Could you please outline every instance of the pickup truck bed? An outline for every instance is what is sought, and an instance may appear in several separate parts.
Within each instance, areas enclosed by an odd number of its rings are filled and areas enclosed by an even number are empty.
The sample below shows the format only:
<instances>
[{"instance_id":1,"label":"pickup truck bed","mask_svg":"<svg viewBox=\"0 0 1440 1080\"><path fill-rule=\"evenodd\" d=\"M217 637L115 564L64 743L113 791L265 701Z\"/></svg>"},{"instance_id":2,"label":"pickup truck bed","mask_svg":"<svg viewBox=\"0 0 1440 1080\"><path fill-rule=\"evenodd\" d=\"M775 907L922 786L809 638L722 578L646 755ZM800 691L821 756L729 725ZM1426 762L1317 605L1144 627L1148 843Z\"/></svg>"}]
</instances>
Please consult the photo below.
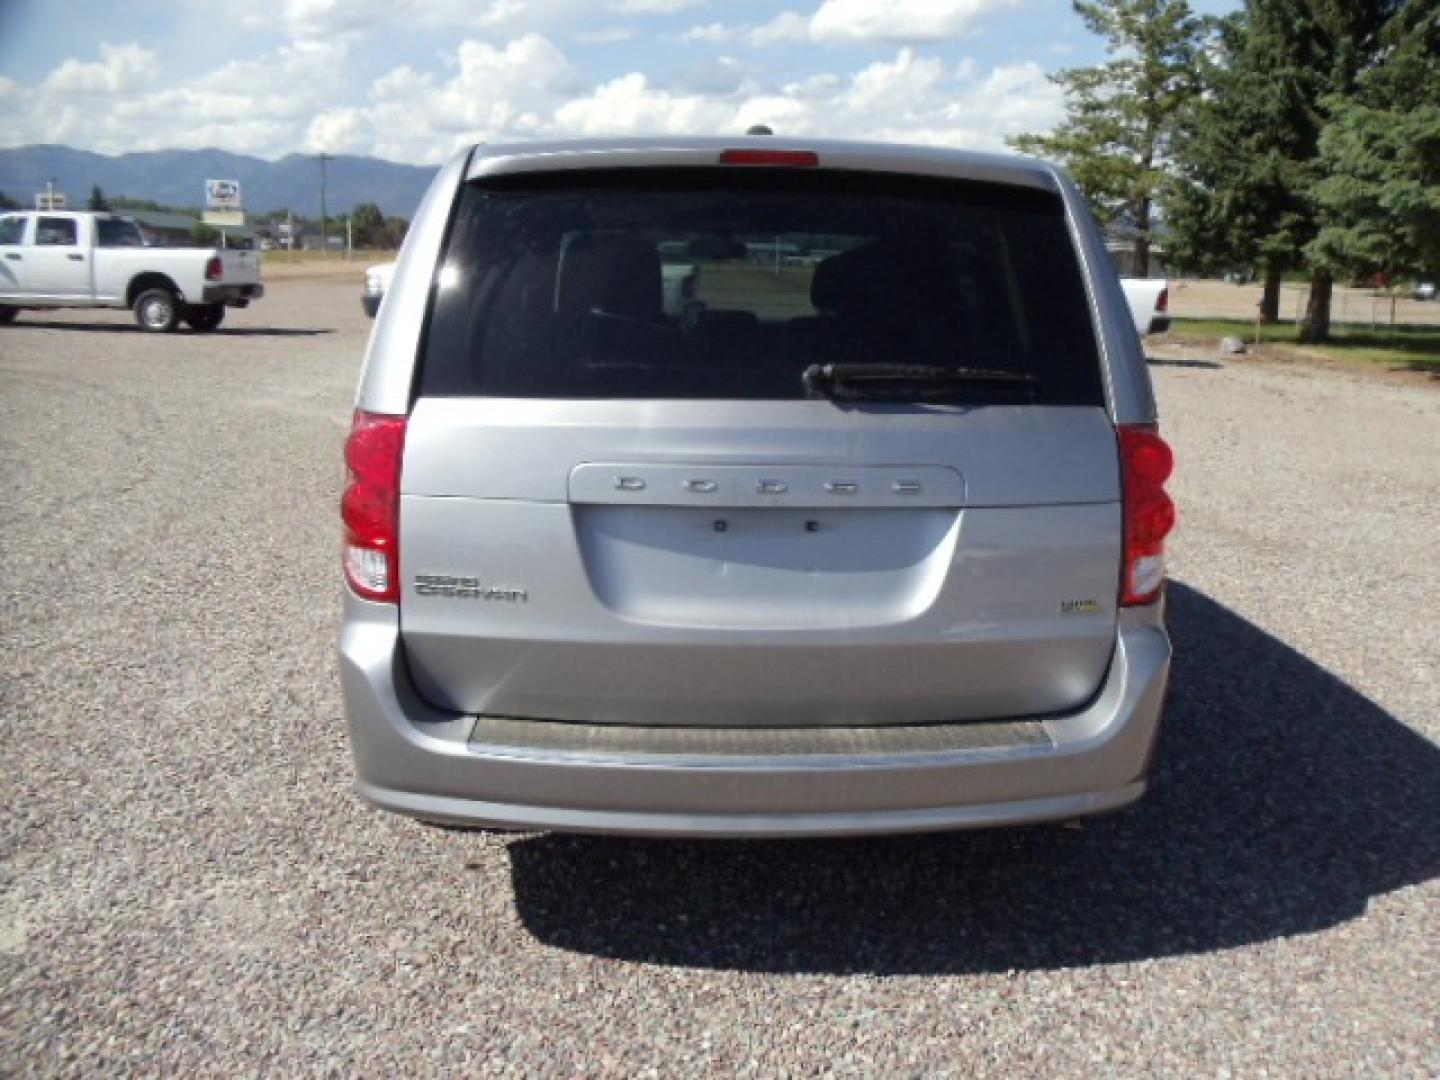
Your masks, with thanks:
<instances>
[{"instance_id":1,"label":"pickup truck bed","mask_svg":"<svg viewBox=\"0 0 1440 1080\"><path fill-rule=\"evenodd\" d=\"M1168 281L1163 278L1144 279L1134 278L1121 278L1121 284L1138 334L1143 337L1152 333L1164 333L1169 329L1170 321L1168 310Z\"/></svg>"}]
</instances>

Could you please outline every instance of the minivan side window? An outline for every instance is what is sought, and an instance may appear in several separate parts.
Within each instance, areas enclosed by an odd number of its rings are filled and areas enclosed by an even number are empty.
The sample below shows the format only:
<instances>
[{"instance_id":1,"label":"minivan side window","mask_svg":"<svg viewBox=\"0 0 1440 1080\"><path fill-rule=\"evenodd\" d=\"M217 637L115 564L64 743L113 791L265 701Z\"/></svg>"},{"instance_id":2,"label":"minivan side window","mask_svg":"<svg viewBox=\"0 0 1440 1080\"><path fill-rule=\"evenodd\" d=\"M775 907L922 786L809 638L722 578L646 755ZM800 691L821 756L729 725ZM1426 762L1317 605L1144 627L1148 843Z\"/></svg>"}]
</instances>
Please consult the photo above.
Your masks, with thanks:
<instances>
[{"instance_id":1,"label":"minivan side window","mask_svg":"<svg viewBox=\"0 0 1440 1080\"><path fill-rule=\"evenodd\" d=\"M73 219L62 218L40 217L38 223L35 243L39 246L75 246L78 242L77 222Z\"/></svg>"},{"instance_id":2,"label":"minivan side window","mask_svg":"<svg viewBox=\"0 0 1440 1080\"><path fill-rule=\"evenodd\" d=\"M22 243L24 237L26 218L19 216L7 216L0 219L0 245L17 245Z\"/></svg>"}]
</instances>

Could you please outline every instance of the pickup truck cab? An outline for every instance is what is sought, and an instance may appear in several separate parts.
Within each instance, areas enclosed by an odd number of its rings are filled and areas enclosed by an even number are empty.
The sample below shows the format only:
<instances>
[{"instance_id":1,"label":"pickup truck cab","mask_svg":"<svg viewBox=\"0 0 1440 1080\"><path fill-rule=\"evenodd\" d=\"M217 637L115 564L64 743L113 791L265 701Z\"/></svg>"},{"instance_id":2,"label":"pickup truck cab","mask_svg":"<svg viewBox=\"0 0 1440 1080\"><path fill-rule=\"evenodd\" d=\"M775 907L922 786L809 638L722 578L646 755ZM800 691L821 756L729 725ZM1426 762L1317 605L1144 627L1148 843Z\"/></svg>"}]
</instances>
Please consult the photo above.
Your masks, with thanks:
<instances>
[{"instance_id":1,"label":"pickup truck cab","mask_svg":"<svg viewBox=\"0 0 1440 1080\"><path fill-rule=\"evenodd\" d=\"M263 295L257 252L208 248L146 248L134 219L106 212L18 211L0 215L0 324L12 322L21 310L100 307L132 309L141 329L166 333L183 321L199 332L219 327L227 307L243 307Z\"/></svg>"}]
</instances>

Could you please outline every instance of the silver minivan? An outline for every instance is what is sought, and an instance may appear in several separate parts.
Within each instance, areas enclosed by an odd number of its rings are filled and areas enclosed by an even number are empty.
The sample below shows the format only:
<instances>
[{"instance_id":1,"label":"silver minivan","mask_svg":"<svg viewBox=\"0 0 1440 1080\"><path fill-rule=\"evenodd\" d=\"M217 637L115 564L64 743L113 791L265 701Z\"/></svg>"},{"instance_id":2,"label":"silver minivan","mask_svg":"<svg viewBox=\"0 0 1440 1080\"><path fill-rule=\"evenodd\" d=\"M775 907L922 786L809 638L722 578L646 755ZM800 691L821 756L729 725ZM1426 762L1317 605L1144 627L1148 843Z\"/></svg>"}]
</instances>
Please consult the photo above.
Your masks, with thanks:
<instances>
[{"instance_id":1,"label":"silver minivan","mask_svg":"<svg viewBox=\"0 0 1440 1080\"><path fill-rule=\"evenodd\" d=\"M1140 344L1103 243L1073 184L1051 165L1023 158L872 144L749 137L584 141L481 146L458 155L439 172L409 233L371 338L346 451L341 679L361 795L378 806L432 821L496 827L689 836L837 835L960 828L1063 818L1118 808L1141 796L1171 660L1163 618L1163 542L1175 519L1164 485L1171 469Z\"/></svg>"}]
</instances>

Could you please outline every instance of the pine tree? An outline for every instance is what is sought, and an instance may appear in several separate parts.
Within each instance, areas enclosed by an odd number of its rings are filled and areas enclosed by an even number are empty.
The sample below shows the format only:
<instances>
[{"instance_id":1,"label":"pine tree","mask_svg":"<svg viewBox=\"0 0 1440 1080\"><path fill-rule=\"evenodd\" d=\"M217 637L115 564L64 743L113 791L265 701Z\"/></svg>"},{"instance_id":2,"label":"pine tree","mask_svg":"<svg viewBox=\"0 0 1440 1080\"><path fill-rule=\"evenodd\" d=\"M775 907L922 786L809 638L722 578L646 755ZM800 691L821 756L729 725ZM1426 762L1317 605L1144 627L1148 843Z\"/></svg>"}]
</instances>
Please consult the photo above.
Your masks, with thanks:
<instances>
[{"instance_id":1,"label":"pine tree","mask_svg":"<svg viewBox=\"0 0 1440 1080\"><path fill-rule=\"evenodd\" d=\"M1313 184L1320 123L1314 104L1322 89L1320 66L1324 46L1291 4L1252 1L1244 12L1222 22L1216 48L1202 69L1206 89L1184 110L1175 144L1177 178L1168 198L1170 242L1175 258L1190 268L1211 272L1258 266L1264 277L1261 316L1272 321L1279 315L1279 292L1283 274L1303 264L1303 248L1316 234L1315 214L1308 193Z\"/></svg>"},{"instance_id":2,"label":"pine tree","mask_svg":"<svg viewBox=\"0 0 1440 1080\"><path fill-rule=\"evenodd\" d=\"M107 211L111 209L109 204L101 187L97 184L92 185L92 191L88 199L87 208L93 211Z\"/></svg>"},{"instance_id":3,"label":"pine tree","mask_svg":"<svg viewBox=\"0 0 1440 1080\"><path fill-rule=\"evenodd\" d=\"M1355 96L1327 101L1330 118L1319 139L1320 178L1314 190L1321 224L1308 250L1311 260L1335 273L1354 277L1381 274L1390 279L1440 268L1440 11L1413 1L1388 24L1382 36L1381 61L1361 74Z\"/></svg>"},{"instance_id":4,"label":"pine tree","mask_svg":"<svg viewBox=\"0 0 1440 1080\"><path fill-rule=\"evenodd\" d=\"M1059 161L1069 169L1104 226L1124 220L1136 229L1135 259L1142 269L1148 268L1155 202L1166 181L1170 144L1178 116L1199 90L1198 65L1212 22L1193 13L1187 0L1073 0L1074 9L1091 31L1105 38L1109 61L1099 66L1064 70L1051 78L1066 91L1067 118L1049 136L1023 135L1009 140L1016 149Z\"/></svg>"},{"instance_id":5,"label":"pine tree","mask_svg":"<svg viewBox=\"0 0 1440 1080\"><path fill-rule=\"evenodd\" d=\"M1217 53L1207 72L1205 91L1182 119L1175 147L1180 181L1172 202L1172 241L1184 259L1204 269L1224 263L1261 262L1267 275L1262 314L1277 316L1280 274L1303 265L1310 275L1309 298L1298 336L1305 342L1323 342L1329 337L1331 295L1336 273L1348 264L1316 243L1329 217L1323 202L1327 173L1334 163L1322 158L1322 132L1356 95L1361 79L1383 57L1387 29L1405 5L1404 0L1247 0L1243 12L1224 23ZM1427 9L1432 0L1408 0L1412 10Z\"/></svg>"},{"instance_id":6,"label":"pine tree","mask_svg":"<svg viewBox=\"0 0 1440 1080\"><path fill-rule=\"evenodd\" d=\"M1298 5L1305 10L1300 13L1322 51L1317 63L1320 78L1313 106L1322 132L1337 105L1356 95L1360 74L1372 66L1381 54L1387 25L1405 5L1404 0L1306 0ZM1299 340L1308 344L1329 341L1333 287L1338 265L1325 259L1313 240L1305 248L1306 263L1311 279L1306 309L1299 328ZM1320 190L1326 164L1320 159L1320 145L1318 136L1310 174L1312 182L1304 194L1315 215L1316 235L1321 227ZM1297 0L1289 0L1285 6L1294 6Z\"/></svg>"}]
</instances>

